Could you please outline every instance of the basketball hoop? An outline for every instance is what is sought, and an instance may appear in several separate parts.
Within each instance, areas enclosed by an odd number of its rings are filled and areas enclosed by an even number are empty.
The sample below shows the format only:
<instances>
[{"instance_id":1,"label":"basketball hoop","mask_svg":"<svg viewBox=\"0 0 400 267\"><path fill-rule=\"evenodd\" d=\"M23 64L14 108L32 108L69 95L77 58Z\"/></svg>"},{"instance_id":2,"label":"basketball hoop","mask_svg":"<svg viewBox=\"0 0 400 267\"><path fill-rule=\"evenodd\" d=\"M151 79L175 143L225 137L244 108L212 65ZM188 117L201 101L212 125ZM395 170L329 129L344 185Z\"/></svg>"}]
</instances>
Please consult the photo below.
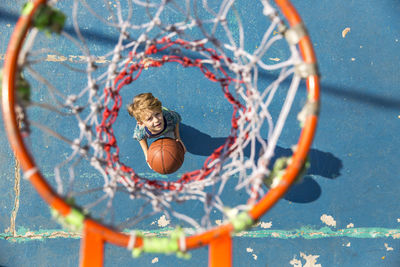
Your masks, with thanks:
<instances>
[{"instance_id":1,"label":"basketball hoop","mask_svg":"<svg viewBox=\"0 0 400 267\"><path fill-rule=\"evenodd\" d=\"M275 0L275 4L265 0L255 3L254 15L265 19L265 28L256 47L248 50L245 44L248 25L236 1L222 1L218 4L205 1L119 1L90 4L86 1L61 2L38 0L26 4L9 43L3 70L2 93L3 116L10 144L21 164L24 174L62 223L75 231L82 231L81 266L102 266L104 244L109 243L130 249L135 257L143 253L175 253L180 256L193 249L209 245L209 266L232 266L232 234L249 228L279 200L306 168L307 155L316 130L319 108L319 82L317 64L311 42L301 18L288 0ZM219 85L232 110L230 134L222 145L213 151L199 169L184 174L176 181L155 180L136 173L134 167L124 163L119 155L118 138L114 132L113 125L122 107L121 91L129 84L134 84L144 71L160 68L170 64L178 64L184 68L193 68L199 70L199 76ZM137 228L140 222L159 213L164 215L176 225L168 238L155 238L142 235ZM299 120L299 138L292 146L293 154L280 159L275 158L275 149L286 123L293 117ZM43 134L58 141L54 149L63 148L65 156L58 162L51 155L47 160L54 165L51 173L36 152ZM106 54L98 55L94 38L85 36L90 27L114 32L115 42ZM113 221L114 200L121 197L138 204L137 213L119 222ZM228 183L236 191L246 193L246 203L224 203ZM195 202L203 206L201 214L184 214L180 206ZM82 53L81 57L69 57L56 50L60 42ZM56 133L55 119L75 122L73 129L61 129ZM73 88L55 84L59 73L77 85ZM259 75L269 72L274 79L266 85L260 84ZM223 223L218 225L212 222L214 212L222 217ZM279 113L271 111L276 99L281 100ZM84 180L88 167L95 174L93 179ZM92 18L92 24L82 25L81 17ZM302 79L306 80L307 92L299 90ZM85 63L86 69L81 69L75 62ZM246 149L250 150L249 156L242 153ZM296 102L295 96L302 94L300 100ZM48 62L55 62L49 70ZM42 118L39 123L31 118ZM132 234L126 234L127 225ZM65 30L67 24L73 30Z\"/></svg>"}]
</instances>

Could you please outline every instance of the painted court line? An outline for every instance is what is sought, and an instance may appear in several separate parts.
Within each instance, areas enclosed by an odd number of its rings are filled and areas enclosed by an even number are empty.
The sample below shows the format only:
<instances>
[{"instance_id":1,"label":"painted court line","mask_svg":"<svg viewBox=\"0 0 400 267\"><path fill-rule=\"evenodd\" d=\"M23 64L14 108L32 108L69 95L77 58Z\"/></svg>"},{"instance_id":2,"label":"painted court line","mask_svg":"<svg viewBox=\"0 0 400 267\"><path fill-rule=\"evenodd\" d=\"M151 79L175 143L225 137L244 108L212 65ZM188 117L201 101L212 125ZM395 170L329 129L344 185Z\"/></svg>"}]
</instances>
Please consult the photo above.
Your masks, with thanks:
<instances>
[{"instance_id":1,"label":"painted court line","mask_svg":"<svg viewBox=\"0 0 400 267\"><path fill-rule=\"evenodd\" d=\"M266 238L289 239L303 238L304 239L316 239L342 237L357 238L368 238L372 239L383 238L387 238L400 239L400 229L379 228L375 227L351 228L334 230L328 227L324 227L316 229L304 227L296 230L253 230L235 234L234 237L257 238ZM32 231L22 228L20 228L14 235L11 233L4 233L0 234L0 239L17 242L25 242L35 240L41 240L58 238L77 239L81 238L81 233L74 232L70 232L63 230L51 230L51 229L36 231ZM168 227L155 230L143 230L142 232L145 236L164 237L168 236L173 229Z\"/></svg>"},{"instance_id":2,"label":"painted court line","mask_svg":"<svg viewBox=\"0 0 400 267\"><path fill-rule=\"evenodd\" d=\"M19 161L14 158L15 159L14 172L14 180L15 182L14 187L14 191L15 195L13 208L11 212L10 221L10 226L8 230L8 231L14 235L16 235L16 219L19 208L20 187L20 178L21 180L20 171L20 165Z\"/></svg>"}]
</instances>

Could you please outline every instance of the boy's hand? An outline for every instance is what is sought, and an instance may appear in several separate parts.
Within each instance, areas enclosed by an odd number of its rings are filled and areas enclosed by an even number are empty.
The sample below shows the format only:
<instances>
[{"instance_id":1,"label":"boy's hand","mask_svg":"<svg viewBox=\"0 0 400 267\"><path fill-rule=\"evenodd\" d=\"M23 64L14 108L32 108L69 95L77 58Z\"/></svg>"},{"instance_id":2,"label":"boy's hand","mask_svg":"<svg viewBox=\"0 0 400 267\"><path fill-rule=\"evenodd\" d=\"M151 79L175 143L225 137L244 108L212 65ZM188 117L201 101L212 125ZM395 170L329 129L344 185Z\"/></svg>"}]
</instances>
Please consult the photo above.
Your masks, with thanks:
<instances>
[{"instance_id":1,"label":"boy's hand","mask_svg":"<svg viewBox=\"0 0 400 267\"><path fill-rule=\"evenodd\" d=\"M182 146L184 150L184 153L186 153L186 151L187 151L185 146L182 140L180 139L176 139L176 141L180 143Z\"/></svg>"},{"instance_id":2,"label":"boy's hand","mask_svg":"<svg viewBox=\"0 0 400 267\"><path fill-rule=\"evenodd\" d=\"M147 152L145 155L145 159L148 166L151 170L153 170L148 161L147 156Z\"/></svg>"},{"instance_id":3,"label":"boy's hand","mask_svg":"<svg viewBox=\"0 0 400 267\"><path fill-rule=\"evenodd\" d=\"M148 161L146 160L148 167L152 170L153 170Z\"/></svg>"}]
</instances>

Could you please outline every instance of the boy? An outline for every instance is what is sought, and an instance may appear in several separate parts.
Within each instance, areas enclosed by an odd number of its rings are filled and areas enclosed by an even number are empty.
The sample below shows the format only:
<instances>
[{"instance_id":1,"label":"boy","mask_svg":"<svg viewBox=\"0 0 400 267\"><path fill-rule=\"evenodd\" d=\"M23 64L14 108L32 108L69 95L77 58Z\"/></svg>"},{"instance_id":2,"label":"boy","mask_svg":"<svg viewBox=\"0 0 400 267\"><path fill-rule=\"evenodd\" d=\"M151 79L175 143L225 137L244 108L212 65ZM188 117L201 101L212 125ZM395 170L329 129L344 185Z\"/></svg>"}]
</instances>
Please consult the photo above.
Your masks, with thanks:
<instances>
[{"instance_id":1,"label":"boy","mask_svg":"<svg viewBox=\"0 0 400 267\"><path fill-rule=\"evenodd\" d=\"M169 110L161 105L163 104L150 93L143 93L134 97L133 102L128 107L128 113L137 120L137 125L134 131L133 137L138 141L144 153L147 162L148 145L147 140L149 138L157 138L162 136L172 138L181 143L186 153L186 149L180 137L179 130L179 125L181 118L177 112Z\"/></svg>"}]
</instances>

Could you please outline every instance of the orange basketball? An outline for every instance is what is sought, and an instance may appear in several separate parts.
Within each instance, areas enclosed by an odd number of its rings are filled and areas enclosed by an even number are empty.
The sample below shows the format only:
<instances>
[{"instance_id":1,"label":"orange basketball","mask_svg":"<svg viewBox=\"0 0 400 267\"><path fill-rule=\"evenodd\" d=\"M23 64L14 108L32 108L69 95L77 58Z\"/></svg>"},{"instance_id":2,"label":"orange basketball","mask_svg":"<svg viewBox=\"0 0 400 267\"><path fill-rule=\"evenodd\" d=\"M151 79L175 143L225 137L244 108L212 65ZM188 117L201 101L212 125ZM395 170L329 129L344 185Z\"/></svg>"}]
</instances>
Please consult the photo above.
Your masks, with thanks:
<instances>
[{"instance_id":1,"label":"orange basketball","mask_svg":"<svg viewBox=\"0 0 400 267\"><path fill-rule=\"evenodd\" d=\"M181 144L177 141L173 139L169 138L160 138L152 143L148 151L147 161L153 170L161 174L170 174L176 171L180 168L183 163L184 159L184 150Z\"/></svg>"}]
</instances>

